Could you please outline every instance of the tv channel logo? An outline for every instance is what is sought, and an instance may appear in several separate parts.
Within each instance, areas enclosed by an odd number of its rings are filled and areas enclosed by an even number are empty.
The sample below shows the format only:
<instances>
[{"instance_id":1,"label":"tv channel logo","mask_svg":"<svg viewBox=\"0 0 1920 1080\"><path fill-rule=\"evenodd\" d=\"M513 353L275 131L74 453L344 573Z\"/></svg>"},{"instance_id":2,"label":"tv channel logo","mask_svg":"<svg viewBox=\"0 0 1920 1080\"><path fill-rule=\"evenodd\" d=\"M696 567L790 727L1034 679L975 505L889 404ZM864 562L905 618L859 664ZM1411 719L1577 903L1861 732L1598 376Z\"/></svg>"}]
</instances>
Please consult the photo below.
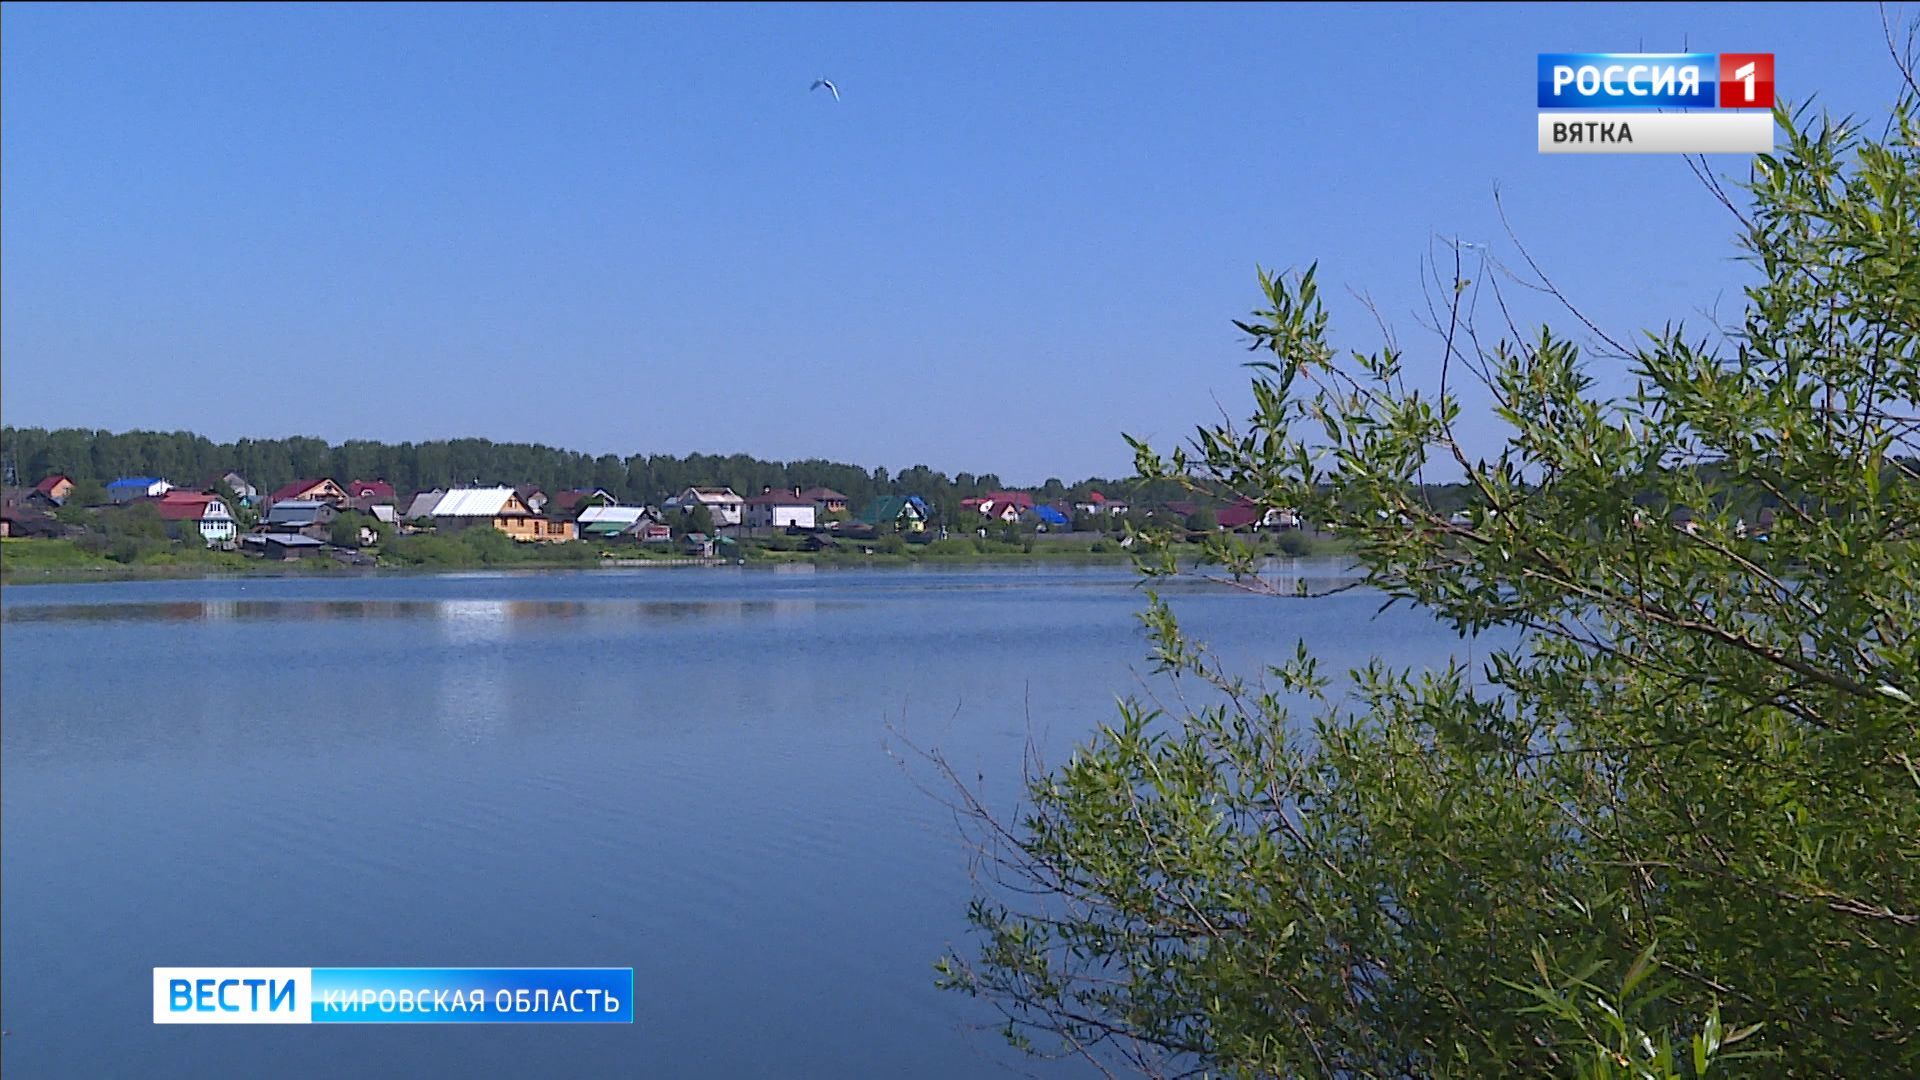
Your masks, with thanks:
<instances>
[{"instance_id":1,"label":"tv channel logo","mask_svg":"<svg viewBox=\"0 0 1920 1080\"><path fill-rule=\"evenodd\" d=\"M1774 53L1542 53L1537 56L1537 106L1543 110L1772 109L1774 101Z\"/></svg>"},{"instance_id":2,"label":"tv channel logo","mask_svg":"<svg viewBox=\"0 0 1920 1080\"><path fill-rule=\"evenodd\" d=\"M634 1023L634 968L220 968L155 967L152 976L154 1024Z\"/></svg>"}]
</instances>

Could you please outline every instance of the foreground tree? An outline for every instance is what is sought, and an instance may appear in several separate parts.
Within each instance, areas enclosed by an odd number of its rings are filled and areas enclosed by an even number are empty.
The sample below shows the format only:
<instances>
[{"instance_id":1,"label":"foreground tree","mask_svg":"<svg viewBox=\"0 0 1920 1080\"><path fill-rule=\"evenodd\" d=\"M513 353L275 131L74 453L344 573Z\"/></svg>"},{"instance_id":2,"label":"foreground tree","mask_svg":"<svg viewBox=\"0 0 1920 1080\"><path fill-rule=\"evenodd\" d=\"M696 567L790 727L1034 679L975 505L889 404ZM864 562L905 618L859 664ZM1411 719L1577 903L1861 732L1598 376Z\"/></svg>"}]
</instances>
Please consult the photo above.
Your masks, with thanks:
<instances>
[{"instance_id":1,"label":"foreground tree","mask_svg":"<svg viewBox=\"0 0 1920 1080\"><path fill-rule=\"evenodd\" d=\"M1177 716L1134 703L1064 766L1031 781L1029 807L1009 824L960 786L990 872L971 911L981 950L942 961L945 985L995 1001L1015 1042L1160 1074L1327 1076L1487 1075L1684 1076L1754 1053L1764 1074L1920 1075L1920 586L1920 158L1911 96L1875 142L1853 127L1779 114L1783 148L1756 160L1740 240L1757 273L1740 323L1713 338L1669 328L1628 351L1637 384L1624 399L1597 396L1574 344L1546 330L1484 343L1472 313L1500 279L1441 271L1435 388L1415 389L1396 349L1341 358L1330 345L1314 278L1261 275L1266 307L1240 325L1260 350L1249 422L1210 428L1167 456L1136 442L1141 478L1302 511L1353 539L1366 586L1498 645L1479 670L1410 671L1376 660L1337 692L1304 648L1259 679L1229 673L1190 640L1157 598L1145 613L1159 667L1187 689ZM1511 435L1491 461L1470 457L1454 438L1460 378L1486 384ZM1207 540L1204 572L1263 589L1256 558L1231 535ZM1442 461L1466 478L1466 510L1438 509L1422 496L1421 469ZM1164 545L1142 561L1149 576L1180 573Z\"/></svg>"}]
</instances>

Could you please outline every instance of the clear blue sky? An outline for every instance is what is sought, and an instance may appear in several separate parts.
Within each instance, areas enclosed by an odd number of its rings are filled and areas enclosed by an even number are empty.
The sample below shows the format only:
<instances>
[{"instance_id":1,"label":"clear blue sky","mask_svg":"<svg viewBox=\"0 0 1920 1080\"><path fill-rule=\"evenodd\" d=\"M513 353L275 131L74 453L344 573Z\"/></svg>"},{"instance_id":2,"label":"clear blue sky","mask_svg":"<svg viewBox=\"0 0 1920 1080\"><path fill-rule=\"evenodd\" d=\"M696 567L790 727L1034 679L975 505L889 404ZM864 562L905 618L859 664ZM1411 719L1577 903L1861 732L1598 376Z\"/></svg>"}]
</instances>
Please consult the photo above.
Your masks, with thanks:
<instances>
[{"instance_id":1,"label":"clear blue sky","mask_svg":"<svg viewBox=\"0 0 1920 1080\"><path fill-rule=\"evenodd\" d=\"M1421 254L1436 234L1503 242L1490 191L1500 183L1514 227L1563 284L1612 330L1658 323L1738 298L1730 220L1672 157L1541 157L1534 146L1534 55L1543 51L1774 51L1781 94L1873 116L1892 101L1896 83L1873 6L1502 5L1485 7L1053 8L232 7L12 6L0 13L0 395L6 424L402 440L471 435L605 452L727 452L998 473L1013 483L1131 472L1122 431L1169 441L1245 402L1244 353L1229 321L1254 305L1254 267L1321 264L1343 344L1370 346L1378 334L1343 288L1370 291L1416 356L1434 352L1414 324ZM840 84L843 102L807 90L820 74Z\"/></svg>"}]
</instances>

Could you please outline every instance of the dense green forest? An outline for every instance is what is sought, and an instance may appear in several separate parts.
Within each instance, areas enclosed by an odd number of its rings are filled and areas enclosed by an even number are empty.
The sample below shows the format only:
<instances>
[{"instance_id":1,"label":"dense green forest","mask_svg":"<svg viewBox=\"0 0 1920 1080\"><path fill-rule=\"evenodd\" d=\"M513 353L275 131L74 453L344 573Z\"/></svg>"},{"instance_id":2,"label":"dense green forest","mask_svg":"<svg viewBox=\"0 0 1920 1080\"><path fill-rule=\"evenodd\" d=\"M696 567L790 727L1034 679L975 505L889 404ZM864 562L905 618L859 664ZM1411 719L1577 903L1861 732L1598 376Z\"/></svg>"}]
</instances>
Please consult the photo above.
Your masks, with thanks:
<instances>
[{"instance_id":1,"label":"dense green forest","mask_svg":"<svg viewBox=\"0 0 1920 1080\"><path fill-rule=\"evenodd\" d=\"M599 486L628 504L657 503L690 485L725 485L746 496L771 488L826 486L846 494L857 508L876 496L914 493L950 516L960 500L1004 487L994 474L948 474L919 465L898 472L822 460L766 461L746 455L590 455L543 445L471 439L397 443L350 441L335 445L319 438L245 439L223 444L192 433L5 427L0 430L0 463L10 484L31 484L52 473L103 483L122 476L153 475L187 487L203 484L231 469L237 471L265 492L298 478L331 477L344 484L355 479L384 479L403 492L458 485L537 484L548 490ZM1162 493L1136 491L1132 481L1091 478L1069 486L1056 478L1032 490L1042 500L1079 498L1092 489L1144 500ZM1164 498L1182 497L1170 488Z\"/></svg>"}]
</instances>

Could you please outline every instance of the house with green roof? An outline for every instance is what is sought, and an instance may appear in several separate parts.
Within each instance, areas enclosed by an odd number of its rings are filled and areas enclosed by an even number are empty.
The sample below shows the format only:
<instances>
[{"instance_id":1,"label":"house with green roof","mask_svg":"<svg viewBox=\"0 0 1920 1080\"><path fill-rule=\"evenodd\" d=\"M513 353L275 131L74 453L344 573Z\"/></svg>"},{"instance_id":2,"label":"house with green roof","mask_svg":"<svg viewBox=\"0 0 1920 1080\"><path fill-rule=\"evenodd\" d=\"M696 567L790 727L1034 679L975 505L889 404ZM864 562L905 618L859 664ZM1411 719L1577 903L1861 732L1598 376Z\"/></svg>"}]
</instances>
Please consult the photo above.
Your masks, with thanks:
<instances>
[{"instance_id":1,"label":"house with green roof","mask_svg":"<svg viewBox=\"0 0 1920 1080\"><path fill-rule=\"evenodd\" d=\"M624 536L638 539L643 525L660 523L660 516L650 508L617 506L591 506L580 513L577 522L582 538L611 539Z\"/></svg>"},{"instance_id":2,"label":"house with green roof","mask_svg":"<svg viewBox=\"0 0 1920 1080\"><path fill-rule=\"evenodd\" d=\"M877 498L870 502L856 521L883 531L890 530L915 533L924 531L930 512L926 504L917 496L886 496Z\"/></svg>"}]
</instances>

